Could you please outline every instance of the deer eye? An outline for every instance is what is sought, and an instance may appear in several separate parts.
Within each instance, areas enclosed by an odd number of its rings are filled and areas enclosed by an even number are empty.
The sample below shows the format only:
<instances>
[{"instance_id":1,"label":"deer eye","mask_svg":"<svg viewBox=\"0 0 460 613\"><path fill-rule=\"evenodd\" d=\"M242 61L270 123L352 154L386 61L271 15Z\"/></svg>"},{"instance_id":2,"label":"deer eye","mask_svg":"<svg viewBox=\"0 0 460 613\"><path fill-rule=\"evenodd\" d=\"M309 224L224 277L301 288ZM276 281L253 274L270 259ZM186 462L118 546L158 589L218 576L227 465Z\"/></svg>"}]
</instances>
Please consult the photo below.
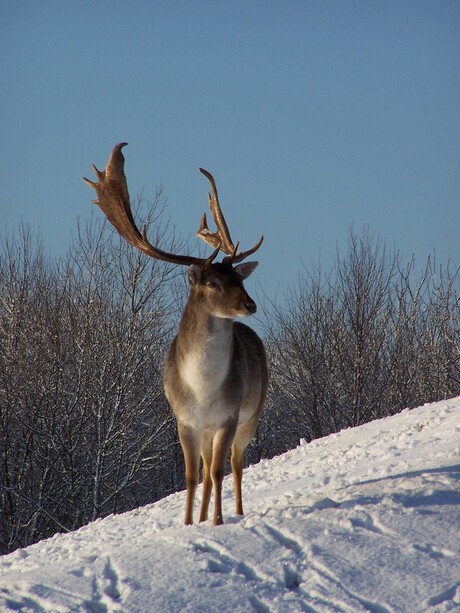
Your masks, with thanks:
<instances>
[{"instance_id":1,"label":"deer eye","mask_svg":"<svg viewBox=\"0 0 460 613\"><path fill-rule=\"evenodd\" d=\"M212 289L216 289L220 286L219 285L215 280L210 280L206 282L207 287L208 287Z\"/></svg>"}]
</instances>

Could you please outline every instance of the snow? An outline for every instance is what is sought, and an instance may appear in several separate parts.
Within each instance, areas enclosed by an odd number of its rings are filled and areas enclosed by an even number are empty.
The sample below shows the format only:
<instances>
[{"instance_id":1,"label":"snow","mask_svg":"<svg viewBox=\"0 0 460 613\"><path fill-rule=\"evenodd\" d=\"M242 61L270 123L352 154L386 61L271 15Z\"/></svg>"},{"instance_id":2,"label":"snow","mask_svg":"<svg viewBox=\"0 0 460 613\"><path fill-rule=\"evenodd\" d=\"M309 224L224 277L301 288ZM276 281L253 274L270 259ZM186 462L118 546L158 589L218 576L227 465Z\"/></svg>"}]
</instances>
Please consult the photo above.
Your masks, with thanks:
<instances>
[{"instance_id":1,"label":"snow","mask_svg":"<svg viewBox=\"0 0 460 613\"><path fill-rule=\"evenodd\" d=\"M94 612L297 612L442 612L460 610L460 397L425 406L306 444L303 440L295 450L245 469L243 487L246 515L242 518L233 515L234 504L231 479L226 479L224 489L225 526L215 527L208 523L183 528L184 493L172 495L152 505L125 514L101 519L75 532L54 537L0 558L0 611L49 612L85 611Z\"/></svg>"}]
</instances>

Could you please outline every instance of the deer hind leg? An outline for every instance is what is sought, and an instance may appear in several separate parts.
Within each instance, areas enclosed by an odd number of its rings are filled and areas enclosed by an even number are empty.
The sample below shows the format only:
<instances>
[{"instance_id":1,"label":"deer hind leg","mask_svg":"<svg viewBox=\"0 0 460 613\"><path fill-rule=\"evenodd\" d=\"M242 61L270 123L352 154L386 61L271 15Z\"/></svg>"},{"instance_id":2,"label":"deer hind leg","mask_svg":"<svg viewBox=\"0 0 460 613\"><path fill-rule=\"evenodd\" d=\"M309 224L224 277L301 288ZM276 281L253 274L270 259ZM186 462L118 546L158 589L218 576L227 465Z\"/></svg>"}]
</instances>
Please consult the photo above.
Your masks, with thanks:
<instances>
[{"instance_id":1,"label":"deer hind leg","mask_svg":"<svg viewBox=\"0 0 460 613\"><path fill-rule=\"evenodd\" d=\"M256 417L245 424L239 427L236 433L234 441L231 448L231 464L233 476L236 508L236 515L243 515L242 482L244 459L244 451L251 440L257 427L258 418Z\"/></svg>"},{"instance_id":2,"label":"deer hind leg","mask_svg":"<svg viewBox=\"0 0 460 613\"><path fill-rule=\"evenodd\" d=\"M203 437L201 447L201 455L203 462L203 485L202 500L200 516L200 522L206 521L208 517L208 510L212 489L211 469L213 442L211 436L205 434Z\"/></svg>"},{"instance_id":3,"label":"deer hind leg","mask_svg":"<svg viewBox=\"0 0 460 613\"><path fill-rule=\"evenodd\" d=\"M199 480L200 441L199 440L199 435L190 428L179 425L179 436L184 456L185 466L186 487L187 489L184 524L187 525L193 524L193 508L196 491Z\"/></svg>"},{"instance_id":4,"label":"deer hind leg","mask_svg":"<svg viewBox=\"0 0 460 613\"><path fill-rule=\"evenodd\" d=\"M244 458L244 448L240 448L235 443L232 445L231 464L234 484L234 488L236 508L236 515L243 515L242 490L242 481Z\"/></svg>"},{"instance_id":5,"label":"deer hind leg","mask_svg":"<svg viewBox=\"0 0 460 613\"><path fill-rule=\"evenodd\" d=\"M214 505L213 524L218 525L223 524L222 501L222 484L225 471L225 464L228 453L233 440L236 428L236 423L232 421L228 423L215 434L213 442L213 448L211 468L211 475L214 491Z\"/></svg>"}]
</instances>

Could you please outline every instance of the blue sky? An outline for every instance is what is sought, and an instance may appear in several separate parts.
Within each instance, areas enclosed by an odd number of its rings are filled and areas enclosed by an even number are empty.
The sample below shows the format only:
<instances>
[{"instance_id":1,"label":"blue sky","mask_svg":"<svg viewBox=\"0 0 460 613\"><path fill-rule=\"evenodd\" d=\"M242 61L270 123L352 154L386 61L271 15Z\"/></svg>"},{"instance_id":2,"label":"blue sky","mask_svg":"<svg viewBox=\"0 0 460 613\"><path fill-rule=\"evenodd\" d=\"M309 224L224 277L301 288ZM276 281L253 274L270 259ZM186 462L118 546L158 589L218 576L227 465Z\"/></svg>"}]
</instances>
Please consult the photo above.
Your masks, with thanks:
<instances>
[{"instance_id":1,"label":"blue sky","mask_svg":"<svg viewBox=\"0 0 460 613\"><path fill-rule=\"evenodd\" d=\"M40 231L51 254L65 253L78 220L91 216L93 195L80 178L89 175L92 161L102 169L113 145L125 139L126 168L131 195L153 196L160 183L169 202L168 214L183 239L194 234L206 205L207 182L197 170L202 165L214 174L233 238L247 248L263 233L266 240L258 255L260 266L249 284L261 286L271 298L296 281L301 270L320 257L328 268L338 248L344 251L351 223L358 232L365 225L409 259L414 252L421 266L435 249L439 263L451 258L460 266L460 4L459 0L279 1L82 1L68 2L3 0L0 9L0 93L1 123L0 154L2 186L0 202L1 226L14 230L21 219Z\"/></svg>"}]
</instances>

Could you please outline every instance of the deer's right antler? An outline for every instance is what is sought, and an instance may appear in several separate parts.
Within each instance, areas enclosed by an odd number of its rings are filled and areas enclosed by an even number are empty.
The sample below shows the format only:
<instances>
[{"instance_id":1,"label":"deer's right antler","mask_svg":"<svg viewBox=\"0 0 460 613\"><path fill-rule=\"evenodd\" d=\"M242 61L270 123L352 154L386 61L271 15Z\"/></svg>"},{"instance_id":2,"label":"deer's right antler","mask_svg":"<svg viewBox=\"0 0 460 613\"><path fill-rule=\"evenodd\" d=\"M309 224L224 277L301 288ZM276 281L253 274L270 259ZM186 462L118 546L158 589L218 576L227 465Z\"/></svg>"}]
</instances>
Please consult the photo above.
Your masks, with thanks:
<instances>
[{"instance_id":1,"label":"deer's right antler","mask_svg":"<svg viewBox=\"0 0 460 613\"><path fill-rule=\"evenodd\" d=\"M220 243L214 246L216 250L207 258L198 258L191 256L175 254L164 251L152 245L147 238L145 225L141 234L135 223L132 213L124 167L125 159L121 149L128 144L123 142L116 145L111 152L105 171L99 171L93 163L93 170L99 182L96 183L84 177L85 182L96 191L98 199L93 202L99 206L115 229L127 242L153 258L175 264L188 265L196 264L203 268L208 268L219 253Z\"/></svg>"}]
</instances>

